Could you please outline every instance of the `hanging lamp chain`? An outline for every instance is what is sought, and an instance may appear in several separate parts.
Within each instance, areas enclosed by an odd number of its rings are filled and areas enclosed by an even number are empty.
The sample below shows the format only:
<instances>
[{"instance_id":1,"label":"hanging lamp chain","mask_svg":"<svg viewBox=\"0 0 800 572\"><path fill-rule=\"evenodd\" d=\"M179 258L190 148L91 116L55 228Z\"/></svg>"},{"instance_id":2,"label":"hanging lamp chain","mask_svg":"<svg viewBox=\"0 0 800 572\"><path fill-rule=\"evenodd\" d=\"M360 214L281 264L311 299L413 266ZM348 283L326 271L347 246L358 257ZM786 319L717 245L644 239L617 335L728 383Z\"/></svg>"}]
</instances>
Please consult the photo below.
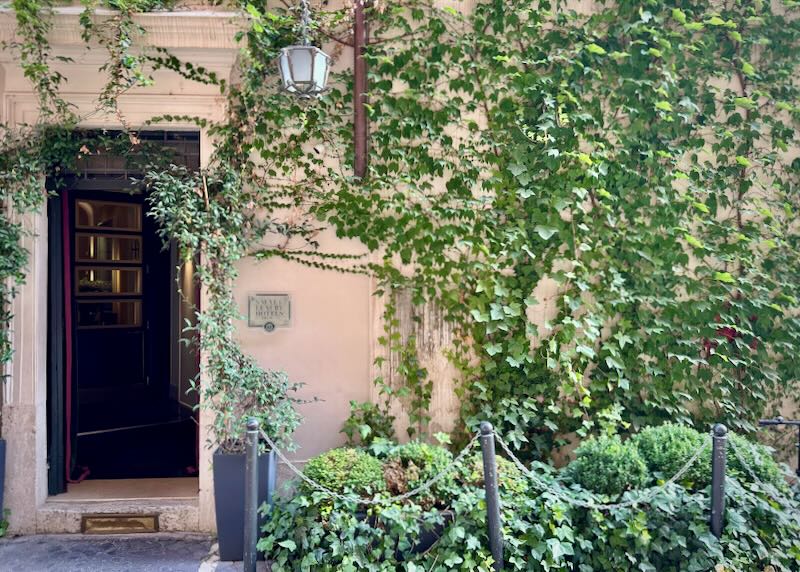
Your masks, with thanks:
<instances>
[{"instance_id":1,"label":"hanging lamp chain","mask_svg":"<svg viewBox=\"0 0 800 572\"><path fill-rule=\"evenodd\" d=\"M301 33L303 45L310 45L309 32L311 21L310 12L309 7L308 0L301 0Z\"/></svg>"}]
</instances>

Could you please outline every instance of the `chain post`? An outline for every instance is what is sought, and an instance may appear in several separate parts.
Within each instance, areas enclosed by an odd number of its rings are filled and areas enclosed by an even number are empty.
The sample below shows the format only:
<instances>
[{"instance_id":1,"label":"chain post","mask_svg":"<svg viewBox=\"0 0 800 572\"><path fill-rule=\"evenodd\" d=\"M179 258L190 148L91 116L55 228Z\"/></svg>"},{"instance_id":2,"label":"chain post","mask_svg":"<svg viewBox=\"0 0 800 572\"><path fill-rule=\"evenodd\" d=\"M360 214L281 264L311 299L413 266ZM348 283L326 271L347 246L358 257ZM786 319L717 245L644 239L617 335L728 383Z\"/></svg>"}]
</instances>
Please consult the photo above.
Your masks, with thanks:
<instances>
[{"instance_id":1,"label":"chain post","mask_svg":"<svg viewBox=\"0 0 800 572\"><path fill-rule=\"evenodd\" d=\"M798 425L797 440L796 446L797 450L797 461L796 474L799 479L800 477L800 425Z\"/></svg>"},{"instance_id":2,"label":"chain post","mask_svg":"<svg viewBox=\"0 0 800 572\"><path fill-rule=\"evenodd\" d=\"M485 493L487 512L487 522L491 553L494 561L494 570L499 571L503 569L503 548L497 470L494 429L491 423L485 421L480 423L480 440L482 452Z\"/></svg>"},{"instance_id":3,"label":"chain post","mask_svg":"<svg viewBox=\"0 0 800 572\"><path fill-rule=\"evenodd\" d=\"M718 539L721 538L724 524L725 508L725 484L726 462L727 435L728 431L725 425L721 424L716 424L713 429L712 446L712 473L711 496L711 517L710 526L712 534Z\"/></svg>"},{"instance_id":4,"label":"chain post","mask_svg":"<svg viewBox=\"0 0 800 572\"><path fill-rule=\"evenodd\" d=\"M243 569L244 572L256 572L257 560L258 518L258 459L259 437L259 423L254 417L247 420L246 445L245 490L245 505Z\"/></svg>"}]
</instances>

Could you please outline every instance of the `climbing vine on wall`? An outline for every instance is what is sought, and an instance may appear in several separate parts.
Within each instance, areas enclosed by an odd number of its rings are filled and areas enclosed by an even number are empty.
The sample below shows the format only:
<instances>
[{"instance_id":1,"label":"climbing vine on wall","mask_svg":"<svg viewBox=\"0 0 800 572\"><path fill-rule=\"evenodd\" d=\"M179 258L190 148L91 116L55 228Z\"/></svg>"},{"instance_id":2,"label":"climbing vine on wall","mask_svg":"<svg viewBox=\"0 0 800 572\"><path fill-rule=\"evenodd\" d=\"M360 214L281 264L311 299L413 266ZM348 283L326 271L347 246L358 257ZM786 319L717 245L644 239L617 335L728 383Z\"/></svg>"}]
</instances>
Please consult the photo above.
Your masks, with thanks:
<instances>
[{"instance_id":1,"label":"climbing vine on wall","mask_svg":"<svg viewBox=\"0 0 800 572\"><path fill-rule=\"evenodd\" d=\"M149 82L147 66L170 69L190 79L216 84L227 98L228 119L205 126L218 143L209 177L225 182L233 171L240 179L219 196L221 209L236 204L261 214L234 256L278 257L326 269L372 273L386 297L409 291L413 303L435 303L457 335L449 356L463 373L459 385L465 426L490 417L520 450L537 457L562 442L563 434L591 432L597 412L616 405L633 427L666 419L704 423L713 420L750 430L754 418L797 390L798 302L798 159L800 27L796 3L653 0L598 5L592 14L576 13L553 1L482 0L466 15L425 0L375 3L370 12L370 170L365 180L352 178L351 79L347 71L335 76L332 89L320 100L302 103L279 91L273 60L279 48L297 37L292 10L270 10L258 2L236 5L247 17L235 82L226 82L165 52L130 55L132 14L150 5L120 5L120 24L104 43L109 52L107 109L126 88ZM62 79L47 68L46 24L31 18L43 6L17 0L18 18L25 34L23 65L46 103ZM424 428L431 393L411 340L393 338L391 314L387 314L387 349L402 353L407 367L399 388L418 430ZM317 5L315 40L333 47L348 43L352 12ZM359 239L372 253L372 262L319 250L315 237L326 224L340 236ZM195 175L156 169L150 178L163 189L159 201L170 199L169 188L203 189ZM175 207L165 228L191 236Z\"/></svg>"},{"instance_id":2,"label":"climbing vine on wall","mask_svg":"<svg viewBox=\"0 0 800 572\"><path fill-rule=\"evenodd\" d=\"M22 217L40 206L44 199L44 191L40 176L42 165L40 154L39 140L28 133L19 133L0 128L0 202L3 206L0 218L0 321L3 325L0 329L0 363L5 364L10 360L12 355L11 332L8 326L12 317L11 303L19 284L24 281L24 273L28 260L28 253L22 242L26 232Z\"/></svg>"},{"instance_id":3,"label":"climbing vine on wall","mask_svg":"<svg viewBox=\"0 0 800 572\"><path fill-rule=\"evenodd\" d=\"M596 412L620 404L632 426L669 419L703 423L717 419L748 430L757 416L797 390L797 229L794 225L799 167L792 150L798 143L797 65L800 33L795 4L653 1L620 2L588 14L574 13L553 2L483 2L467 15L423 2L382 7L372 12L370 173L367 181L353 181L338 159L350 160L349 133L341 127L341 110L350 106L349 91L334 90L317 105L294 114L271 102L257 116L256 130L270 135L255 144L264 160L285 176L304 166L310 211L345 237L360 239L383 260L372 268L386 292L411 289L414 301L435 300L462 337L450 355L463 369L464 422L490 417L530 454L541 454L559 443L559 435L592 431ZM285 148L329 140L332 167L310 168L315 155L286 156ZM555 284L549 300L537 300L534 291L544 278ZM549 311L543 328L531 318ZM284 128L293 135L274 138Z\"/></svg>"},{"instance_id":4,"label":"climbing vine on wall","mask_svg":"<svg viewBox=\"0 0 800 572\"><path fill-rule=\"evenodd\" d=\"M285 374L261 369L254 359L243 353L235 338L235 321L241 316L233 294L233 282L238 274L236 264L246 254L248 245L255 235L261 235L249 193L243 189L241 177L232 170L193 173L175 168L164 170L151 170L145 180L149 190L150 213L159 224L159 232L166 241L175 241L185 262L194 260L197 277L204 288L206 301L196 326L189 327L187 333L196 334L204 361L203 370L209 381L201 386L197 378L193 388L200 393L203 405L214 412L210 446L228 453L244 452L245 421L250 417L257 417L261 427L279 443L291 447L291 434L301 421L294 405L299 401L292 396L299 385L290 383Z\"/></svg>"}]
</instances>

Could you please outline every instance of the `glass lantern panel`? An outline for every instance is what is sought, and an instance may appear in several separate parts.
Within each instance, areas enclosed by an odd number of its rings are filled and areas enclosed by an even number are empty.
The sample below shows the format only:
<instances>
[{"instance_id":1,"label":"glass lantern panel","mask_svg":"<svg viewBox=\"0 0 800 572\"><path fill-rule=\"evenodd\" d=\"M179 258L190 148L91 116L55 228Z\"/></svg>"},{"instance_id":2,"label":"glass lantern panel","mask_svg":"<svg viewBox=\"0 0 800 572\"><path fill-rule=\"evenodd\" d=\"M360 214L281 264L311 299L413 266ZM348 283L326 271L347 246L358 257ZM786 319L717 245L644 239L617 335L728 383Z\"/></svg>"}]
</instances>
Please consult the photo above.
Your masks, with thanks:
<instances>
[{"instance_id":1,"label":"glass lantern panel","mask_svg":"<svg viewBox=\"0 0 800 572\"><path fill-rule=\"evenodd\" d=\"M313 70L314 75L313 80L316 90L320 91L324 90L326 83L328 67L328 57L323 51L317 51L315 54L315 62Z\"/></svg>"},{"instance_id":2,"label":"glass lantern panel","mask_svg":"<svg viewBox=\"0 0 800 572\"><path fill-rule=\"evenodd\" d=\"M283 87L288 91L294 91L291 72L289 55L288 51L284 49L281 52L279 59L279 64Z\"/></svg>"},{"instance_id":3,"label":"glass lantern panel","mask_svg":"<svg viewBox=\"0 0 800 572\"><path fill-rule=\"evenodd\" d=\"M309 84L312 80L312 67L313 61L312 56L314 48L310 48L298 46L298 47L289 48L289 54L291 65L291 75L294 84Z\"/></svg>"}]
</instances>

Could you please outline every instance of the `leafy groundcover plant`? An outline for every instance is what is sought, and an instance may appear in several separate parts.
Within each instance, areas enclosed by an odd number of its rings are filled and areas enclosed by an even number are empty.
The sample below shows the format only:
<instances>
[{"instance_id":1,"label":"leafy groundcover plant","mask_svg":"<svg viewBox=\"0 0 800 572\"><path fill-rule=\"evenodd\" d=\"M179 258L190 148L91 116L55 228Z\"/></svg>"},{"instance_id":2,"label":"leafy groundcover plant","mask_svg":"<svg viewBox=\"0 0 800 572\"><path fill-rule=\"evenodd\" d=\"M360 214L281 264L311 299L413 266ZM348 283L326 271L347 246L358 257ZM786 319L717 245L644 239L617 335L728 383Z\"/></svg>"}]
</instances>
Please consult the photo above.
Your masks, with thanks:
<instances>
[{"instance_id":1,"label":"leafy groundcover plant","mask_svg":"<svg viewBox=\"0 0 800 572\"><path fill-rule=\"evenodd\" d=\"M605 572L628 571L685 572L792 572L800 570L800 503L766 449L740 438L739 449L745 461L760 463L758 482L729 455L731 470L727 488L727 524L720 542L709 533L709 493L704 470L690 471L681 482L663 487L647 504L606 510L585 509L568 502L569 498L607 502L625 501L634 489L662 484L680 457L684 463L695 449L687 449L683 439L702 444L703 435L684 427L669 425L646 430L625 442L615 435L587 441L571 464L560 470L536 462L530 467L541 482L534 482L510 461L498 458L506 570ZM294 492L275 502L258 547L265 551L274 571L405 570L413 571L492 570L485 527L485 507L480 456L475 452L453 467L449 477L440 481L425 495L387 506L369 506L331 498L303 483L296 484ZM367 449L344 448L327 453L310 462L307 475L331 489L363 498L387 497L404 491L421 476L432 476L449 465L453 456L444 448L418 443L399 446L378 439ZM595 463L595 472L579 470L601 456L601 440L613 450L616 462ZM439 539L426 550L416 550L420 536L433 532ZM354 464L352 483L340 469L343 458ZM705 451L698 461L698 468L709 466L711 452ZM655 431L666 446L653 447ZM619 467L635 473L626 479ZM649 470L642 477L642 464Z\"/></svg>"}]
</instances>

